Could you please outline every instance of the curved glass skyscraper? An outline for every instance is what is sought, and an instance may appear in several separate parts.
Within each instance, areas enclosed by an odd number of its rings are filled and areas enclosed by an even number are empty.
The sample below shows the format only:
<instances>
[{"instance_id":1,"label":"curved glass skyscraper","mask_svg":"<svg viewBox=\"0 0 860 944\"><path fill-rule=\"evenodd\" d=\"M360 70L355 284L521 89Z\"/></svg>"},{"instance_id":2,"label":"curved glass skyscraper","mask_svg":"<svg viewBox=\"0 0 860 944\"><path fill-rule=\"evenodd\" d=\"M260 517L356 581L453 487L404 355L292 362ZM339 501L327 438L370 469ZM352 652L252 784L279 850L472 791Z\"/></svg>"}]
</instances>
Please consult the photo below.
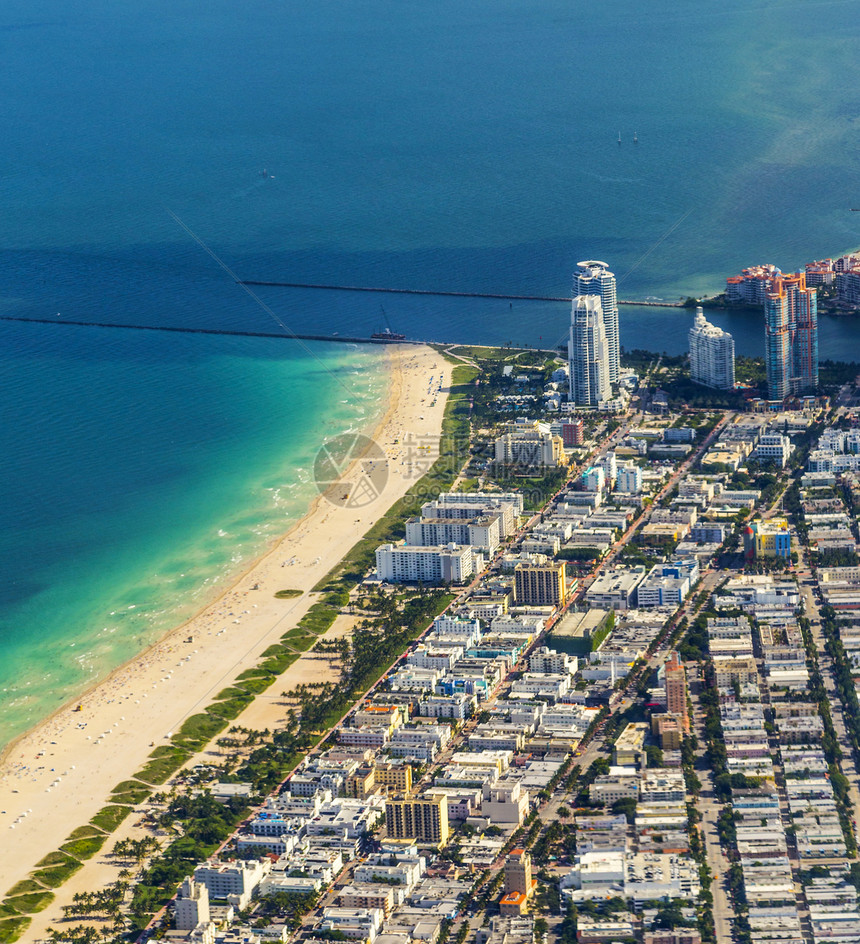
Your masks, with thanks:
<instances>
[{"instance_id":1,"label":"curved glass skyscraper","mask_svg":"<svg viewBox=\"0 0 860 944\"><path fill-rule=\"evenodd\" d=\"M583 295L595 295L600 297L604 324L608 357L609 383L617 384L620 371L619 319L617 299L616 279L605 262L591 260L577 263L577 270L574 274L572 295L575 297Z\"/></svg>"}]
</instances>

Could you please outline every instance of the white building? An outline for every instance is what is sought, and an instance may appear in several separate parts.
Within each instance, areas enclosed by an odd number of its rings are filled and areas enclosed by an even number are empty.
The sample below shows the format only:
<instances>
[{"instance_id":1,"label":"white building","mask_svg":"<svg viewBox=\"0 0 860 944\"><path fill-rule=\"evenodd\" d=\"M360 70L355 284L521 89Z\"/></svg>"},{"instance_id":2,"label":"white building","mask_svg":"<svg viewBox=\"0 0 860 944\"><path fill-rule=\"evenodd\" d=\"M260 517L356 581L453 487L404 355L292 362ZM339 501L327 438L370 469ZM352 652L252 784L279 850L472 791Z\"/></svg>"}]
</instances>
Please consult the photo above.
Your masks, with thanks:
<instances>
[{"instance_id":1,"label":"white building","mask_svg":"<svg viewBox=\"0 0 860 944\"><path fill-rule=\"evenodd\" d=\"M781 433L768 432L761 435L753 455L758 461L766 463L773 463L782 468L786 465L791 453L791 442L789 438Z\"/></svg>"},{"instance_id":2,"label":"white building","mask_svg":"<svg viewBox=\"0 0 860 944\"><path fill-rule=\"evenodd\" d=\"M535 422L518 426L505 433L495 441L495 462L500 463L539 467L551 467L559 465L564 460L563 440L558 436L554 436L547 424Z\"/></svg>"},{"instance_id":3,"label":"white building","mask_svg":"<svg viewBox=\"0 0 860 944\"><path fill-rule=\"evenodd\" d=\"M620 372L620 346L619 315L617 301L616 279L613 273L609 271L607 263L594 260L578 262L578 271L574 273L572 295L597 295L600 299L607 349L608 379L611 384L618 383Z\"/></svg>"},{"instance_id":4,"label":"white building","mask_svg":"<svg viewBox=\"0 0 860 944\"><path fill-rule=\"evenodd\" d=\"M720 389L733 389L735 380L734 365L735 350L733 338L729 333L710 323L705 319L702 308L697 308L694 325L689 332L690 371L692 381L709 387Z\"/></svg>"},{"instance_id":5,"label":"white building","mask_svg":"<svg viewBox=\"0 0 860 944\"><path fill-rule=\"evenodd\" d=\"M177 930L193 930L201 923L208 923L210 919L209 898L209 893L205 884L196 882L189 876L184 879L177 896L175 908L175 921Z\"/></svg>"},{"instance_id":6,"label":"white building","mask_svg":"<svg viewBox=\"0 0 860 944\"><path fill-rule=\"evenodd\" d=\"M271 869L271 860L253 861L240 861L222 862L214 858L197 867L194 872L194 882L205 885L211 898L235 900L236 906L243 910L251 899L255 891Z\"/></svg>"},{"instance_id":7,"label":"white building","mask_svg":"<svg viewBox=\"0 0 860 944\"><path fill-rule=\"evenodd\" d=\"M566 674L575 675L578 670L578 659L566 653L553 650L543 646L534 651L529 659L529 673L537 673L562 675Z\"/></svg>"},{"instance_id":8,"label":"white building","mask_svg":"<svg viewBox=\"0 0 860 944\"><path fill-rule=\"evenodd\" d=\"M453 542L478 548L493 555L500 543L500 516L496 515L470 517L418 517L409 518L406 523L406 540L408 545L419 546L438 546Z\"/></svg>"},{"instance_id":9,"label":"white building","mask_svg":"<svg viewBox=\"0 0 860 944\"><path fill-rule=\"evenodd\" d=\"M568 347L568 354L570 373L570 400L576 404L595 407L611 398L609 351L600 297L596 295L578 295L573 297Z\"/></svg>"},{"instance_id":10,"label":"white building","mask_svg":"<svg viewBox=\"0 0 860 944\"><path fill-rule=\"evenodd\" d=\"M495 784L483 786L483 798L481 812L492 824L521 824L525 818L528 810L529 796L528 791L517 781L512 782L499 782Z\"/></svg>"},{"instance_id":11,"label":"white building","mask_svg":"<svg viewBox=\"0 0 860 944\"><path fill-rule=\"evenodd\" d=\"M620 465L617 470L616 491L631 494L639 494L642 490L642 471L640 467L636 465Z\"/></svg>"},{"instance_id":12,"label":"white building","mask_svg":"<svg viewBox=\"0 0 860 944\"><path fill-rule=\"evenodd\" d=\"M416 547L390 544L381 545L376 551L377 572L380 580L394 582L461 583L467 580L474 572L475 561L472 548L451 543L443 546Z\"/></svg>"}]
</instances>

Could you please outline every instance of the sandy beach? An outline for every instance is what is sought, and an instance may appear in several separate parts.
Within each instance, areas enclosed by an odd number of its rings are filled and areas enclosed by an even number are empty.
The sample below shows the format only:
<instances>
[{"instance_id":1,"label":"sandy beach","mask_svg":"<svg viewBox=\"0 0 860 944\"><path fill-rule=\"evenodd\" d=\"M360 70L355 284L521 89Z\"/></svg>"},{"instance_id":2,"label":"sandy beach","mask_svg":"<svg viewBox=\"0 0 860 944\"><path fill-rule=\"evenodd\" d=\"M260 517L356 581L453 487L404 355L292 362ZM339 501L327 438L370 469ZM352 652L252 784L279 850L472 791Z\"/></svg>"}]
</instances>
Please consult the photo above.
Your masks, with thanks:
<instances>
[{"instance_id":1,"label":"sandy beach","mask_svg":"<svg viewBox=\"0 0 860 944\"><path fill-rule=\"evenodd\" d=\"M308 592L369 528L424 473L438 454L439 435L451 377L451 365L429 347L389 346L390 377L388 409L372 436L387 457L387 476L352 504L338 504L322 496L276 545L214 603L12 744L0 762L0 817L4 854L0 861L0 887L4 892L29 873L40 859L59 847L73 829L85 823L108 802L112 788L142 767L154 745L163 745L184 720L209 704L213 696L258 661L261 653L297 623L317 597ZM276 698L287 687L322 678L332 669L310 652L293 665L234 722L254 727L273 727L287 710ZM116 876L99 854L58 891L56 903L35 918L26 938L35 939L61 916L60 905L69 901L74 890L91 889ZM301 597L278 601L273 594L288 587L305 591ZM115 835L118 839L134 830L132 815ZM116 840L109 838L104 851Z\"/></svg>"}]
</instances>

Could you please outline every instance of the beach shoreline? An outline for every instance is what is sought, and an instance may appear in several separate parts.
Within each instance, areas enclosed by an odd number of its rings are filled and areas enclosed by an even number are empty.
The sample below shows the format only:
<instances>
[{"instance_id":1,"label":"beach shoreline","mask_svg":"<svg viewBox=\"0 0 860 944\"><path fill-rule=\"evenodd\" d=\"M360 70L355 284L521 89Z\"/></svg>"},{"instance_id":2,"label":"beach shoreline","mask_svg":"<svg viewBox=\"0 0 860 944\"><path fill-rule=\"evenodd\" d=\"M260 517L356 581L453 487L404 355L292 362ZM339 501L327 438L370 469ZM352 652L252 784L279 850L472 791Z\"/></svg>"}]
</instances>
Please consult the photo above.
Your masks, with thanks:
<instances>
[{"instance_id":1,"label":"beach shoreline","mask_svg":"<svg viewBox=\"0 0 860 944\"><path fill-rule=\"evenodd\" d=\"M212 593L190 616L163 632L146 646L99 678L89 683L85 689L67 698L64 702L0 748L0 778L2 778L4 766L18 744L73 706L82 702L103 686L107 685L133 663L146 657L174 635L179 635L210 609L218 604L297 530L317 512L320 503L326 500L325 495L321 492L313 497L306 511L293 521L287 530L269 539L263 549L249 561L244 561L240 568L225 575L223 581L212 589ZM384 429L396 404L389 394L385 408L377 418L367 423L362 433L375 441ZM382 366L390 380L392 370L392 359L389 352Z\"/></svg>"},{"instance_id":2,"label":"beach shoreline","mask_svg":"<svg viewBox=\"0 0 860 944\"><path fill-rule=\"evenodd\" d=\"M378 495L359 506L332 504L323 494L316 496L307 512L216 597L192 617L4 747L0 767L0 827L5 830L7 855L0 867L0 882L4 891L26 876L43 856L57 848L73 828L84 824L110 800L111 789L143 766L154 746L165 744L184 721L210 703L215 694L260 660L261 653L297 623L319 596L312 589L384 513L423 473L436 456L450 377L450 367L432 347L388 347L388 400L383 414L367 431L386 453L388 476ZM289 587L304 590L300 597L278 601L273 593ZM411 455L406 444L410 434L422 443L420 456ZM445 378L442 392L435 392L441 372ZM428 388L429 375L434 374L434 393Z\"/></svg>"}]
</instances>

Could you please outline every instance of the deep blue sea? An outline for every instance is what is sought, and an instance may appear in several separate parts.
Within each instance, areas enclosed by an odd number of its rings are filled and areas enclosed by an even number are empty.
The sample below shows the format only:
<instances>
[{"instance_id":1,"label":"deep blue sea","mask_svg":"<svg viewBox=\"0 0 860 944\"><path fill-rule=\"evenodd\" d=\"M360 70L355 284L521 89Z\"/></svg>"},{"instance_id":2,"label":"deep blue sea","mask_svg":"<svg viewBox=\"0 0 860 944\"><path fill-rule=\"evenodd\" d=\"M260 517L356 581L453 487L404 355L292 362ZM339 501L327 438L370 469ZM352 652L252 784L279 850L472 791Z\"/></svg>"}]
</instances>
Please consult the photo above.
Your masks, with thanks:
<instances>
[{"instance_id":1,"label":"deep blue sea","mask_svg":"<svg viewBox=\"0 0 860 944\"><path fill-rule=\"evenodd\" d=\"M702 0L695 4L609 0L597 7L572 0L418 0L244 0L89 0L7 0L0 7L0 209L0 316L271 331L280 319L296 332L363 334L383 327L382 305L394 328L416 338L550 346L566 336L565 305L264 288L252 299L235 278L566 296L577 260L605 259L619 276L620 297L668 299L720 290L726 276L749 264L772 262L786 270L860 245L860 132L858 0ZM313 494L306 469L323 434L366 422L379 408L380 352L335 345L0 323L0 742L27 726L191 611L304 510ZM685 348L691 312L623 308L621 344L677 352ZM822 319L821 355L860 360L860 323ZM710 316L733 333L740 353L762 352L762 319L749 313Z\"/></svg>"}]
</instances>

